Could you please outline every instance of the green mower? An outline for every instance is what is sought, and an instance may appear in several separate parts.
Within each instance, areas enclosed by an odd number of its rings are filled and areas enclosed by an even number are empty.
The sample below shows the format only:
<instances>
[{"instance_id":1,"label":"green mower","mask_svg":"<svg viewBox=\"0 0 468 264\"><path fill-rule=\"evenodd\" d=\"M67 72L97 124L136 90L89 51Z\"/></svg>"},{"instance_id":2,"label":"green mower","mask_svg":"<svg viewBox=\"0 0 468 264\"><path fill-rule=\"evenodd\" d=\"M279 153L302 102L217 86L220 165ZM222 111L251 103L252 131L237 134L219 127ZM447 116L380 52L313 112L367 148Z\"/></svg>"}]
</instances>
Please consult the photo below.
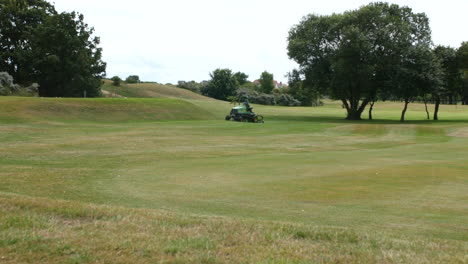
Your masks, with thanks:
<instances>
[{"instance_id":1,"label":"green mower","mask_svg":"<svg viewBox=\"0 0 468 264\"><path fill-rule=\"evenodd\" d=\"M249 102L244 102L243 104L232 108L230 114L226 116L225 120L228 121L232 120L234 121L243 122L264 123L263 116L259 115L256 115L252 110L253 108L247 103Z\"/></svg>"}]
</instances>

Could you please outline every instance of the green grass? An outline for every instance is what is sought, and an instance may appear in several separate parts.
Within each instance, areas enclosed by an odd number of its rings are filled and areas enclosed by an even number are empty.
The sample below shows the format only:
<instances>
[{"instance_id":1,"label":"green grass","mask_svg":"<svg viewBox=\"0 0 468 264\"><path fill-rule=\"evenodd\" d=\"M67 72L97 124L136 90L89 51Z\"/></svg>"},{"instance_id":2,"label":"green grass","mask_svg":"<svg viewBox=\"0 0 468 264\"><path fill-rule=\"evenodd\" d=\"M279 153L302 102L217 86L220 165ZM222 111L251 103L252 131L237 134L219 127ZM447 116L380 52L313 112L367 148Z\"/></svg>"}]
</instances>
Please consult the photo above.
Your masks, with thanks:
<instances>
[{"instance_id":1,"label":"green grass","mask_svg":"<svg viewBox=\"0 0 468 264\"><path fill-rule=\"evenodd\" d=\"M255 111L265 116L265 125L222 121L231 106L227 103L203 99L76 99L0 98L0 263L48 263L155 263L463 263L467 261L468 242L468 165L466 161L468 108L461 106L442 106L440 123L426 121L422 105L412 104L406 124L397 123L402 105L395 103L377 103L373 121L348 122L343 120L344 112L338 103L330 102L320 108L255 106Z\"/></svg>"},{"instance_id":2,"label":"green grass","mask_svg":"<svg viewBox=\"0 0 468 264\"><path fill-rule=\"evenodd\" d=\"M97 122L102 123L125 122L156 121L179 120L203 120L213 118L213 114L189 102L182 100L166 98L155 98L151 99L139 98L121 98L105 99L103 98L81 99L68 98L64 99L21 97L5 97L0 99L0 122L33 122L56 121L61 123L76 122Z\"/></svg>"}]
</instances>

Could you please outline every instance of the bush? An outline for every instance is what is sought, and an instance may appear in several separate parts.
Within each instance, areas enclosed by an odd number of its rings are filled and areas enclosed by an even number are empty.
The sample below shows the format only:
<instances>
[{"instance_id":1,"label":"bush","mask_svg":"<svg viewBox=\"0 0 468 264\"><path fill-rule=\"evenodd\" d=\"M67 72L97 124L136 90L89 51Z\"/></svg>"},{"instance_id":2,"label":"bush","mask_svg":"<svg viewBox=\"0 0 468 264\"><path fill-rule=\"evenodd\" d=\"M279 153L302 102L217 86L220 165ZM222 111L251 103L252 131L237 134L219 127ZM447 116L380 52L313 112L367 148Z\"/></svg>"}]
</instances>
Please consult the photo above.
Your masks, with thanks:
<instances>
[{"instance_id":1,"label":"bush","mask_svg":"<svg viewBox=\"0 0 468 264\"><path fill-rule=\"evenodd\" d=\"M9 95L13 92L18 89L18 86L13 83L13 77L6 72L0 72L0 95Z\"/></svg>"},{"instance_id":2,"label":"bush","mask_svg":"<svg viewBox=\"0 0 468 264\"><path fill-rule=\"evenodd\" d=\"M286 94L267 94L256 91L246 88L239 88L236 93L237 97L241 100L248 98L249 102L258 104L267 105L271 105L292 106L299 106L300 102L290 95Z\"/></svg>"},{"instance_id":3,"label":"bush","mask_svg":"<svg viewBox=\"0 0 468 264\"><path fill-rule=\"evenodd\" d=\"M13 77L6 72L0 72L0 95L7 96L7 95L24 96L32 96L37 95L39 89L39 85L37 83L33 83L33 84L27 87L22 87L18 85L14 84L14 82Z\"/></svg>"},{"instance_id":4,"label":"bush","mask_svg":"<svg viewBox=\"0 0 468 264\"><path fill-rule=\"evenodd\" d=\"M121 84L122 79L120 77L116 76L115 76L111 78L112 82L112 85L116 86L120 86Z\"/></svg>"},{"instance_id":5,"label":"bush","mask_svg":"<svg viewBox=\"0 0 468 264\"><path fill-rule=\"evenodd\" d=\"M178 81L178 83L177 87L184 89L189 90L193 92L198 93L200 94L201 92L202 87L203 87L202 83L198 83L194 81L187 82L185 81Z\"/></svg>"},{"instance_id":6,"label":"bush","mask_svg":"<svg viewBox=\"0 0 468 264\"><path fill-rule=\"evenodd\" d=\"M297 106L301 105L301 102L292 96L288 94L280 94L276 95L276 102L278 105L285 106Z\"/></svg>"}]
</instances>

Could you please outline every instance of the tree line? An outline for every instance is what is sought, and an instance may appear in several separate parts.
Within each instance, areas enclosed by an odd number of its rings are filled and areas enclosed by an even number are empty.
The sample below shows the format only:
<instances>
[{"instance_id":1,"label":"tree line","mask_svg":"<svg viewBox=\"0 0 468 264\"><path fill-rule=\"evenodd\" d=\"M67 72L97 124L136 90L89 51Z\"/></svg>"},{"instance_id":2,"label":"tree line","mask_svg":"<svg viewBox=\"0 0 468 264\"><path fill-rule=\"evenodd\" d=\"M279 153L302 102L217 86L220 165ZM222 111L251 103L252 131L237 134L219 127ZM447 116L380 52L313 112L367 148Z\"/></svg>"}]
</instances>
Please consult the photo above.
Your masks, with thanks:
<instances>
[{"instance_id":1,"label":"tree line","mask_svg":"<svg viewBox=\"0 0 468 264\"><path fill-rule=\"evenodd\" d=\"M375 102L379 100L400 100L404 102L400 121L404 121L408 104L416 100L435 102L434 120L438 120L438 113L441 102L455 104L459 98L463 104L468 104L468 42L464 42L458 49L441 46L433 46L428 17L423 13L413 13L411 8L381 2L369 4L356 10L325 16L312 14L305 17L290 30L288 38L288 56L299 64L299 68L289 73L294 85L303 92L316 93L341 101L347 112L347 120L359 120L364 110L368 107L370 119Z\"/></svg>"},{"instance_id":2,"label":"tree line","mask_svg":"<svg viewBox=\"0 0 468 264\"><path fill-rule=\"evenodd\" d=\"M268 105L294 106L305 105L311 105L320 103L318 98L308 98L304 97L299 100L294 96L295 89L290 89L288 85L284 84L278 84L274 79L274 75L266 71L262 72L259 78L252 82L248 80L249 76L242 72L234 72L230 69L217 69L210 73L210 80L198 83L194 81L179 81L177 86L181 88L187 89L200 94L221 100L236 101L242 101L247 100L252 103Z\"/></svg>"}]
</instances>

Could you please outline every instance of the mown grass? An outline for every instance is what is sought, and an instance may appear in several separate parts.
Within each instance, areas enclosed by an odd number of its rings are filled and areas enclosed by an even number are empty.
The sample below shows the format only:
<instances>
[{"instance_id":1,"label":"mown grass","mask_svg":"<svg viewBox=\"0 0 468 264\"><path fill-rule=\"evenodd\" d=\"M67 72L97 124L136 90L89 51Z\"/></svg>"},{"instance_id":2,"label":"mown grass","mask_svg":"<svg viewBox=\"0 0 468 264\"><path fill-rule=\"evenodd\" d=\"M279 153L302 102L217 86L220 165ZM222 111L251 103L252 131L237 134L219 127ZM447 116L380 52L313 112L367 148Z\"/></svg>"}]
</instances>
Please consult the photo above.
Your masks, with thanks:
<instances>
[{"instance_id":1,"label":"mown grass","mask_svg":"<svg viewBox=\"0 0 468 264\"><path fill-rule=\"evenodd\" d=\"M255 106L255 110L266 117L266 124L226 122L222 118L230 109L229 103L208 100L142 99L84 99L0 98L0 260L6 263L219 263L463 263L467 261L468 241L468 167L466 160L468 107L442 106L444 120L437 122L424 121L423 105L411 105L407 123L398 123L400 103L377 104L374 121L347 122L343 120L343 110L338 103L329 102L321 108Z\"/></svg>"},{"instance_id":2,"label":"mown grass","mask_svg":"<svg viewBox=\"0 0 468 264\"><path fill-rule=\"evenodd\" d=\"M185 89L182 89L172 85L165 85L154 83L143 83L131 84L123 83L119 86L114 86L111 81L105 80L101 88L103 90L106 97L121 97L152 98L165 98L188 99L196 99L201 100L214 101L214 100L197 94Z\"/></svg>"}]
</instances>

